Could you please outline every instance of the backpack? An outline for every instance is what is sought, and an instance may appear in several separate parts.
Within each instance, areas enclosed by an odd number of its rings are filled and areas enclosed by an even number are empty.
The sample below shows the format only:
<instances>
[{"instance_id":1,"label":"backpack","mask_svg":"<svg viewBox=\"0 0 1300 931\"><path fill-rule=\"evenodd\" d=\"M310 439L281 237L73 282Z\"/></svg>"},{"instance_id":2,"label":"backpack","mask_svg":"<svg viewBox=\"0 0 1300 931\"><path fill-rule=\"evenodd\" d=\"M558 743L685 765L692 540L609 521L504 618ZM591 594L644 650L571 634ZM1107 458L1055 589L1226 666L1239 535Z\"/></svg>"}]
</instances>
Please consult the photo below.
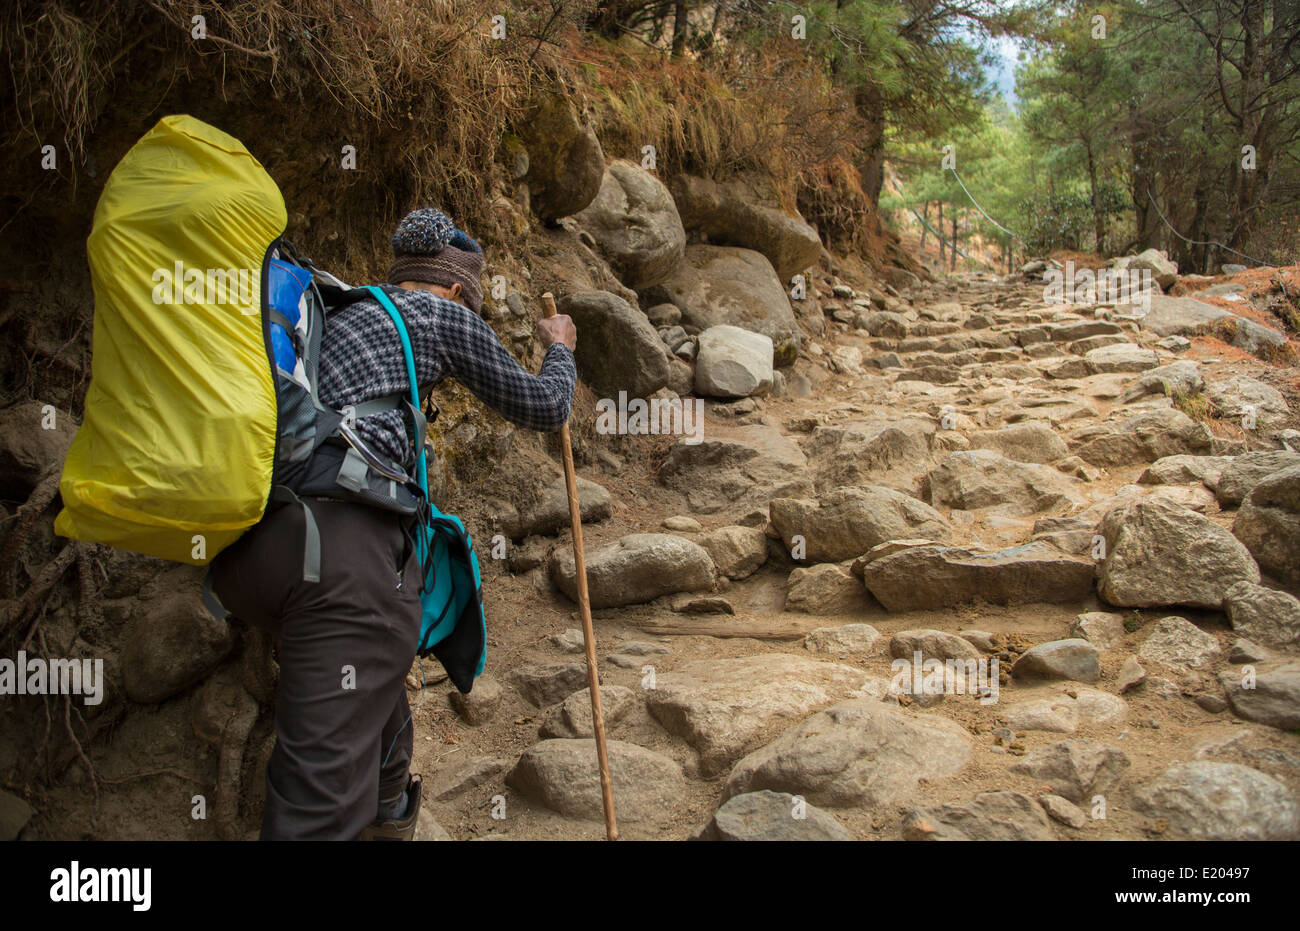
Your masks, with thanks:
<instances>
[{"instance_id":1,"label":"backpack","mask_svg":"<svg viewBox=\"0 0 1300 931\"><path fill-rule=\"evenodd\" d=\"M439 657L456 688L467 693L484 666L486 635L477 560L463 523L434 509L428 497L423 413L404 325L396 315L412 380L411 397L378 398L342 413L322 404L316 391L321 340L330 312L375 292L350 287L298 255L283 237L288 218L282 195L263 167L237 139L188 115L165 116L129 150L109 176L96 208L87 253L95 297L91 376L83 420L66 458L59 486L63 504L54 526L59 535L195 565L206 565L274 507L297 504L306 515L302 577L319 582L321 540L304 495L327 495L387 509L416 522L423 614L418 655ZM415 439L409 463L394 463L368 446L351 427L351 420L394 408L402 410ZM204 601L219 618L227 614L204 579Z\"/></svg>"}]
</instances>

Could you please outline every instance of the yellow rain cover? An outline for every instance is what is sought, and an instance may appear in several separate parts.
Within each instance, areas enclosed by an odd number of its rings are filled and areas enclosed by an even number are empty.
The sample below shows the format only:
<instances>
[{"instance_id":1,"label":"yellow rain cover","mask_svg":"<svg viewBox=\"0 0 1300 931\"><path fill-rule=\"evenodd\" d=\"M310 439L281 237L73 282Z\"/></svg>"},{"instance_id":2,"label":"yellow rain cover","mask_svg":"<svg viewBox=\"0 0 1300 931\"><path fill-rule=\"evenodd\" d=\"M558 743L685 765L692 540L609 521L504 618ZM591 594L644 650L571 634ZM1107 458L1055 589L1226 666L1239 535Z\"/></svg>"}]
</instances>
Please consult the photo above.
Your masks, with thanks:
<instances>
[{"instance_id":1,"label":"yellow rain cover","mask_svg":"<svg viewBox=\"0 0 1300 931\"><path fill-rule=\"evenodd\" d=\"M261 165L237 139L187 115L164 117L128 152L110 175L99 201L87 245L94 295L92 378L85 402L85 419L67 455L60 486L64 507L54 524L58 534L188 563L206 563L263 515L271 485L277 429L277 403L261 313L262 271L267 249L287 226L283 195Z\"/></svg>"}]
</instances>

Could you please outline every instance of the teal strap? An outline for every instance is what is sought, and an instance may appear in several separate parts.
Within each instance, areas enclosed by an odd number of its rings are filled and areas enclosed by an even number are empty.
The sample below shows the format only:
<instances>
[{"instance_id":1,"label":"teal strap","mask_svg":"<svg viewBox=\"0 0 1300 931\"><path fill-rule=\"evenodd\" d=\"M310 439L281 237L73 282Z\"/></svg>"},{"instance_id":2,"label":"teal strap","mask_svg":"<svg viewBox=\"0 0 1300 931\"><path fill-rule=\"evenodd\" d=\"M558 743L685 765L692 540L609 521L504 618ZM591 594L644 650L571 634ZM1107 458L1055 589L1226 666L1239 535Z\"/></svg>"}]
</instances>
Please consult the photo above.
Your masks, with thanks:
<instances>
[{"instance_id":1,"label":"teal strap","mask_svg":"<svg viewBox=\"0 0 1300 931\"><path fill-rule=\"evenodd\" d=\"M397 330L401 341L408 375L412 405L418 410L420 406L417 377L412 348L408 333L401 315L389 297L377 286L366 286L366 288L381 306L387 311ZM418 459L417 474L422 490L427 500L428 494L427 467L425 451L425 437L422 433L415 438L418 449Z\"/></svg>"}]
</instances>

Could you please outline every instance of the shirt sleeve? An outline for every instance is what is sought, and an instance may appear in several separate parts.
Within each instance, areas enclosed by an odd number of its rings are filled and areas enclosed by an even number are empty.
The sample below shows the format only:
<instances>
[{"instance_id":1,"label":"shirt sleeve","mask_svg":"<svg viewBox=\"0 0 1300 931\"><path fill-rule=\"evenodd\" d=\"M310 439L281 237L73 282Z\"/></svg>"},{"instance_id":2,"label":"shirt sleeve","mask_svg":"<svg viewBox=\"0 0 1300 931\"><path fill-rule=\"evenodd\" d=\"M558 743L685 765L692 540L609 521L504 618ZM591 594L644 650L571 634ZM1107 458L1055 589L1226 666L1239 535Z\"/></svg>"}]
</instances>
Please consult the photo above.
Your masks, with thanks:
<instances>
[{"instance_id":1,"label":"shirt sleeve","mask_svg":"<svg viewBox=\"0 0 1300 931\"><path fill-rule=\"evenodd\" d=\"M534 375L524 369L501 343L494 330L477 314L457 303L439 300L434 315L435 350L444 373L453 377L487 405L517 426L541 432L558 431L569 418L577 377L574 355L566 345L556 343L547 348L539 374Z\"/></svg>"}]
</instances>

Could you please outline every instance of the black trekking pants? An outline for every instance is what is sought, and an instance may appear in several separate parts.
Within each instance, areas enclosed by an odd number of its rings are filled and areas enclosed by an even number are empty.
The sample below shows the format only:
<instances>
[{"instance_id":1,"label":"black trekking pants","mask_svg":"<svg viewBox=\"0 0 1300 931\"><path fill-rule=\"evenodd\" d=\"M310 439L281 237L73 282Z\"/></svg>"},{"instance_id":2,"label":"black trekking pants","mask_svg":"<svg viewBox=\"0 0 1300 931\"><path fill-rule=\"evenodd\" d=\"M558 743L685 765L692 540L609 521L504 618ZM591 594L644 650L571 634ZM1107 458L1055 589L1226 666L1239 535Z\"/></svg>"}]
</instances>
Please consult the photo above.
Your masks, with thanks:
<instances>
[{"instance_id":1,"label":"black trekking pants","mask_svg":"<svg viewBox=\"0 0 1300 931\"><path fill-rule=\"evenodd\" d=\"M354 839L376 817L379 800L397 797L407 785L414 738L404 681L415 655L421 618L418 563L407 544L399 515L360 504L303 497L319 528L321 544L320 582L302 580L305 519L301 506L279 506L213 561L213 590L232 614L266 629L278 638L280 671L275 717L276 741L266 772L267 793L260 839Z\"/></svg>"}]
</instances>

